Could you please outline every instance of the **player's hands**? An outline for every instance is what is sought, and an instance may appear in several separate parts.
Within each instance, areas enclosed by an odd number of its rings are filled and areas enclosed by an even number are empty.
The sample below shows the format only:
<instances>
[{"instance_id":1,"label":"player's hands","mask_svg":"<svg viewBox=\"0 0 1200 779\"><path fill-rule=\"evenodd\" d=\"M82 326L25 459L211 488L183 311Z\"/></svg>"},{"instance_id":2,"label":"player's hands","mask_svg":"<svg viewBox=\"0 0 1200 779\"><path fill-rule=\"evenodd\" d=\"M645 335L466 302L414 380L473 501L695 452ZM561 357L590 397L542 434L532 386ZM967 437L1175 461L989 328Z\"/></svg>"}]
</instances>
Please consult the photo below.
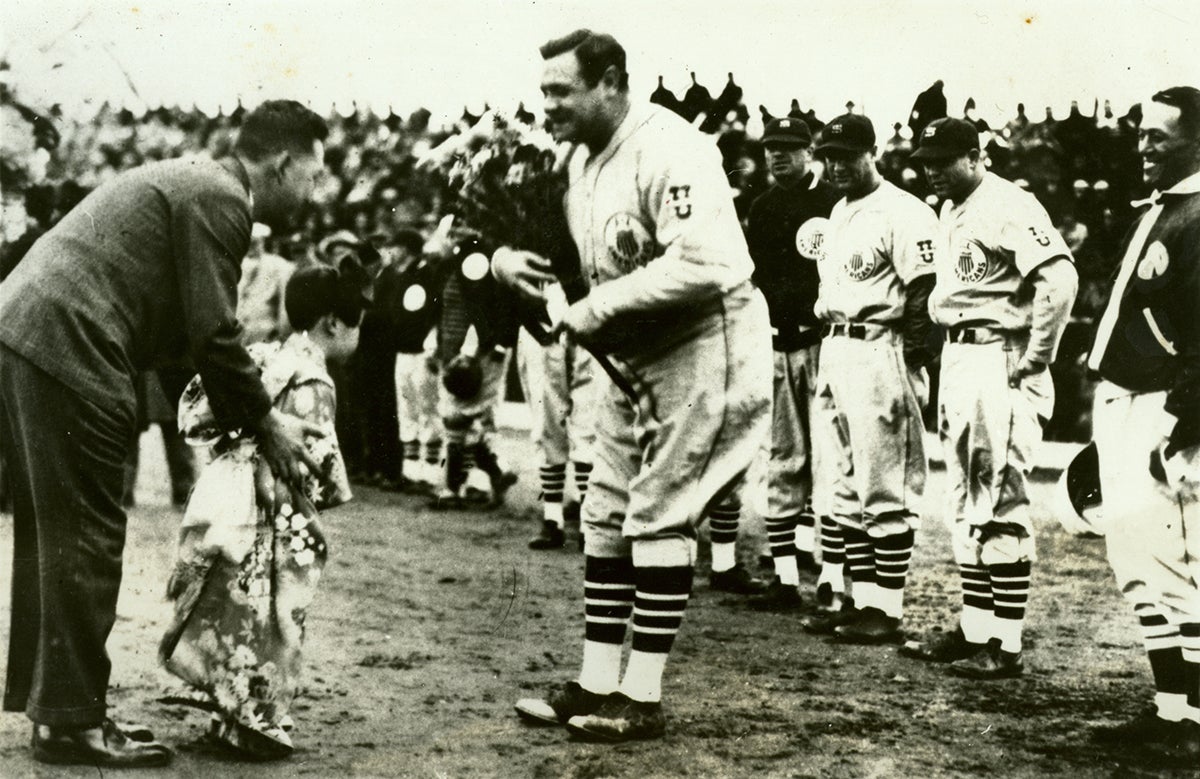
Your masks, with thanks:
<instances>
[{"instance_id":1,"label":"player's hands","mask_svg":"<svg viewBox=\"0 0 1200 779\"><path fill-rule=\"evenodd\" d=\"M556 338L564 333L568 334L571 338L580 343L587 344L593 341L604 323L596 316L587 298L568 306L562 318L552 331L551 335Z\"/></svg>"},{"instance_id":2,"label":"player's hands","mask_svg":"<svg viewBox=\"0 0 1200 779\"><path fill-rule=\"evenodd\" d=\"M1018 363L1010 372L1009 379L1009 383L1011 387L1017 387L1025 378L1042 372L1048 369L1048 364L1026 355Z\"/></svg>"},{"instance_id":3,"label":"player's hands","mask_svg":"<svg viewBox=\"0 0 1200 779\"><path fill-rule=\"evenodd\" d=\"M502 247L494 253L491 266L493 275L504 284L512 288L527 299L538 302L544 302L543 287L556 281L549 260L532 252Z\"/></svg>"},{"instance_id":4,"label":"player's hands","mask_svg":"<svg viewBox=\"0 0 1200 779\"><path fill-rule=\"evenodd\" d=\"M326 434L319 426L290 415L284 414L276 409L272 409L260 420L257 433L263 458L277 482L271 485L271 494L265 503L276 508L284 502L278 484L284 485L291 496L293 505L299 507L308 502L304 494L303 482L306 472L320 475L320 466L308 451L304 441L305 435L320 436ZM256 474L256 489L261 497L265 497L267 477Z\"/></svg>"}]
</instances>

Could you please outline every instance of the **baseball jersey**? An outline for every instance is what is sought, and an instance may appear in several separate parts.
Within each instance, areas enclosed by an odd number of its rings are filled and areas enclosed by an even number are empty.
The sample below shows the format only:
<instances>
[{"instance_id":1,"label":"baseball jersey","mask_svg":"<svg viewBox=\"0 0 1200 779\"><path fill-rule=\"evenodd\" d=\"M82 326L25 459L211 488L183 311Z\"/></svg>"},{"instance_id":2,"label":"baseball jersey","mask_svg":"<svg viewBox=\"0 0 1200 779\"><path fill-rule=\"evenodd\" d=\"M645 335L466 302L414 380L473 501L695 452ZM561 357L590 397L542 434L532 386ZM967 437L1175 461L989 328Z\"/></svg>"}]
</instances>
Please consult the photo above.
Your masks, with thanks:
<instances>
[{"instance_id":1,"label":"baseball jersey","mask_svg":"<svg viewBox=\"0 0 1200 779\"><path fill-rule=\"evenodd\" d=\"M1163 193L1158 204L1140 217L1137 227L1126 241L1126 256L1119 271L1116 286L1100 323L1089 364L1105 379L1134 392L1167 391L1165 409L1178 420L1169 437L1173 448L1185 448L1200 443L1200 265L1200 174L1196 174Z\"/></svg>"},{"instance_id":2,"label":"baseball jersey","mask_svg":"<svg viewBox=\"0 0 1200 779\"><path fill-rule=\"evenodd\" d=\"M755 201L750 211L746 232L747 241L755 269L752 279L766 297L777 350L790 351L800 347L800 328L817 328L820 324L813 311L819 286L816 250L801 254L797 245L797 233L802 227L823 230L823 224L839 197L831 186L810 173L793 187L776 183Z\"/></svg>"},{"instance_id":3,"label":"baseball jersey","mask_svg":"<svg viewBox=\"0 0 1200 779\"><path fill-rule=\"evenodd\" d=\"M652 105L633 103L605 149L590 157L585 147L578 147L569 164L570 183L565 199L568 227L579 249L582 268L590 288L587 300L593 312L603 323L623 314L670 310L715 300L750 278L753 268L716 144L673 113Z\"/></svg>"},{"instance_id":4,"label":"baseball jersey","mask_svg":"<svg viewBox=\"0 0 1200 779\"><path fill-rule=\"evenodd\" d=\"M928 304L932 320L944 326L978 326L1015 331L1029 330L1031 323L1033 287L1024 281L1039 265L1059 257L1071 258L1070 251L1045 210L1033 195L988 171L975 190L960 203L944 202L941 211L936 263L937 281Z\"/></svg>"},{"instance_id":5,"label":"baseball jersey","mask_svg":"<svg viewBox=\"0 0 1200 779\"><path fill-rule=\"evenodd\" d=\"M895 325L903 318L905 299L904 287L920 277L934 272L935 241L937 226L935 213L919 199L884 180L875 191L852 202L844 198L833 207L822 241L819 259L820 291L815 307L816 314L827 322L852 322Z\"/></svg>"}]
</instances>

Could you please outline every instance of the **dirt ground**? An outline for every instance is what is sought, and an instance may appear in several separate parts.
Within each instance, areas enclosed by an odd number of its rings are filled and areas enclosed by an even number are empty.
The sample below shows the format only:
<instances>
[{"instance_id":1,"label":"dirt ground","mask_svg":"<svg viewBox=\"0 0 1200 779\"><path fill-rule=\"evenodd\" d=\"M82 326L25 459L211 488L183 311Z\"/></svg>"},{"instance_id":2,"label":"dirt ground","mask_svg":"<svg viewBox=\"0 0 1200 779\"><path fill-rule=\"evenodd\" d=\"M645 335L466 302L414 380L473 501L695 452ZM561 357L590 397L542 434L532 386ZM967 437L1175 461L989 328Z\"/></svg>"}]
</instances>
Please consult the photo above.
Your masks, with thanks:
<instances>
[{"instance_id":1,"label":"dirt ground","mask_svg":"<svg viewBox=\"0 0 1200 779\"><path fill-rule=\"evenodd\" d=\"M734 597L707 590L706 562L698 573L695 593L667 673L668 735L663 741L610 746L573 742L562 730L529 728L515 718L512 702L576 673L582 630L581 602L582 556L573 550L534 553L526 549L536 491L532 451L518 436L508 435L501 451L522 473L505 509L495 513L433 513L419 499L360 487L356 501L325 516L332 553L309 624L307 685L296 706L298 752L283 764L234 763L201 744L205 716L153 702L169 677L155 665L155 647L168 617L163 594L179 515L168 507L159 453L148 447L137 507L131 514L118 622L109 645L114 661L110 705L120 719L147 723L178 752L172 768L140 775L198 776L600 777L1062 777L1194 776L1200 769L1156 767L1140 756L1104 752L1087 743L1088 726L1133 716L1151 699L1150 674L1130 611L1121 601L1104 561L1103 542L1070 539L1041 508L1040 551L1027 630L1027 675L1000 683L969 682L897 655L894 648L834 647L802 632L798 617L753 614ZM945 528L931 519L920 534L909 591L906 627L913 631L952 623L958 592ZM52 769L28 757L28 722L19 714L0 716L0 776L97 776L95 768ZM0 646L7 641L12 518L0 519ZM760 525L750 521L742 554L753 562L762 543ZM942 474L935 472L928 492L933 502L941 496Z\"/></svg>"}]
</instances>

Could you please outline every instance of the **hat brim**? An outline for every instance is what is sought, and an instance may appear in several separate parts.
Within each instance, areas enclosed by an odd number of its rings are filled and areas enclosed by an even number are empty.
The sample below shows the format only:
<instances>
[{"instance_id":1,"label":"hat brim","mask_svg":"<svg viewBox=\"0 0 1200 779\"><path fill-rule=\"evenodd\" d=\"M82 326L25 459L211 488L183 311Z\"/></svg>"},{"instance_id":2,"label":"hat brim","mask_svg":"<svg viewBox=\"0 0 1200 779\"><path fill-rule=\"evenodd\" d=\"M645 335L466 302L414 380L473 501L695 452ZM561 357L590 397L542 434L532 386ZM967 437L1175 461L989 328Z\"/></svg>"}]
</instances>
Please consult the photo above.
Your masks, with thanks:
<instances>
[{"instance_id":1,"label":"hat brim","mask_svg":"<svg viewBox=\"0 0 1200 779\"><path fill-rule=\"evenodd\" d=\"M969 155L969 149L960 150L941 148L920 147L910 155L910 159L937 161L942 161Z\"/></svg>"},{"instance_id":2,"label":"hat brim","mask_svg":"<svg viewBox=\"0 0 1200 779\"><path fill-rule=\"evenodd\" d=\"M859 154L871 151L871 147L864 147L835 141L831 142L823 143L815 149L815 154L819 156L830 151L838 151L855 153Z\"/></svg>"},{"instance_id":3,"label":"hat brim","mask_svg":"<svg viewBox=\"0 0 1200 779\"><path fill-rule=\"evenodd\" d=\"M771 145L801 147L802 148L812 145L811 139L806 140L792 136L787 136L777 135L775 136L769 136L762 138L761 143L764 146Z\"/></svg>"}]
</instances>

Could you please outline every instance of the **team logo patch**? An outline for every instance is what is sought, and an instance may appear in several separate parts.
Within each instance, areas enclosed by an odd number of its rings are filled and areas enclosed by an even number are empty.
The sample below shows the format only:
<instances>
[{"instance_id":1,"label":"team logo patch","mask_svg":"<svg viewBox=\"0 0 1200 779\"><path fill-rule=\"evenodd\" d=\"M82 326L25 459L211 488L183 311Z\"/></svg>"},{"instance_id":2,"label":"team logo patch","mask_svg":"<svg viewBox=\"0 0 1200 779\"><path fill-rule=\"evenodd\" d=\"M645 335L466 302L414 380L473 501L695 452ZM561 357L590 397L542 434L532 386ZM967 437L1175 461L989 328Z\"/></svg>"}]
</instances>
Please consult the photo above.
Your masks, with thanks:
<instances>
[{"instance_id":1,"label":"team logo patch","mask_svg":"<svg viewBox=\"0 0 1200 779\"><path fill-rule=\"evenodd\" d=\"M873 275L877 266L877 259L874 252L868 249L854 251L844 264L844 268L848 276L855 281L864 281Z\"/></svg>"},{"instance_id":2,"label":"team logo patch","mask_svg":"<svg viewBox=\"0 0 1200 779\"><path fill-rule=\"evenodd\" d=\"M965 284L975 284L983 280L988 273L989 265L986 253L977 245L973 242L969 242L962 245L958 251L954 266L954 271L958 280Z\"/></svg>"},{"instance_id":3,"label":"team logo patch","mask_svg":"<svg viewBox=\"0 0 1200 779\"><path fill-rule=\"evenodd\" d=\"M934 245L932 240L919 240L917 243L917 248L920 260L922 264L929 264L933 262L935 258Z\"/></svg>"},{"instance_id":4,"label":"team logo patch","mask_svg":"<svg viewBox=\"0 0 1200 779\"><path fill-rule=\"evenodd\" d=\"M1146 250L1137 267L1138 277L1144 281L1151 281L1165 273L1169 264L1169 257L1166 247L1160 242L1154 241Z\"/></svg>"},{"instance_id":5,"label":"team logo patch","mask_svg":"<svg viewBox=\"0 0 1200 779\"><path fill-rule=\"evenodd\" d=\"M423 308L427 301L427 294L423 286L419 284L415 284L408 287L405 291L402 300L403 307L406 311L413 312L417 311Z\"/></svg>"},{"instance_id":6,"label":"team logo patch","mask_svg":"<svg viewBox=\"0 0 1200 779\"><path fill-rule=\"evenodd\" d=\"M673 208L676 216L681 219L685 219L691 216L692 210L692 205L690 199L690 185L669 186L669 195L666 203Z\"/></svg>"},{"instance_id":7,"label":"team logo patch","mask_svg":"<svg viewBox=\"0 0 1200 779\"><path fill-rule=\"evenodd\" d=\"M815 217L806 221L797 231L795 241L797 251L803 258L816 261L822 259L824 254L823 244L829 221L823 217Z\"/></svg>"},{"instance_id":8,"label":"team logo patch","mask_svg":"<svg viewBox=\"0 0 1200 779\"><path fill-rule=\"evenodd\" d=\"M604 241L609 257L622 272L626 273L646 264L654 257L654 242L645 226L633 215L624 212L613 215L607 222L604 231Z\"/></svg>"}]
</instances>

